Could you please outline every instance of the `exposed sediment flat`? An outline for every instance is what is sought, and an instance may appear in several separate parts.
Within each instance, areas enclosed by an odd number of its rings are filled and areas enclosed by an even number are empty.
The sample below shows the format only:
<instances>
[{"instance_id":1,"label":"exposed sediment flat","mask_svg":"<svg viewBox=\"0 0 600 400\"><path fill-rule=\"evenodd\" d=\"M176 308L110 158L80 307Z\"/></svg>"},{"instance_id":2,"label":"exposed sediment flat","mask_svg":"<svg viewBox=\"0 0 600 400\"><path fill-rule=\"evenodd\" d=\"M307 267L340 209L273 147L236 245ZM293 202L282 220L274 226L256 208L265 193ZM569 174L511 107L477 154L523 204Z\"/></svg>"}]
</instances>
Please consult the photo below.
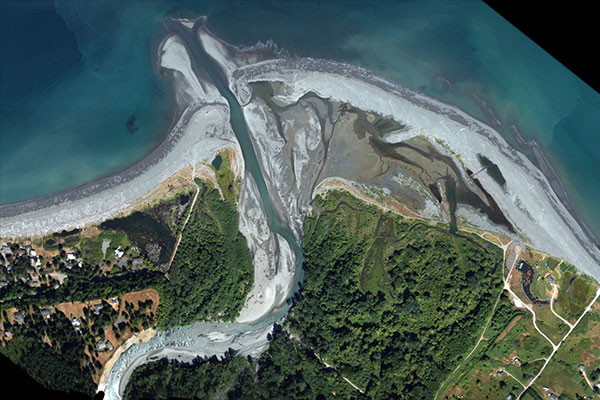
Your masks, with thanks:
<instances>
[{"instance_id":1,"label":"exposed sediment flat","mask_svg":"<svg viewBox=\"0 0 600 400\"><path fill-rule=\"evenodd\" d=\"M313 92L325 98L345 102L364 110L386 116L406 125L407 129L397 134L397 141L404 141L416 136L427 137L435 146L439 141L460 156L466 168L476 171L481 167L477 154L483 154L499 166L508 183L502 188L488 176L482 173L478 178L523 237L534 247L565 259L596 279L600 281L600 251L595 243L595 239L587 234L553 190L546 176L521 153L512 148L495 130L458 109L388 81L364 69L332 61L308 59L277 59L246 66L234 71L232 78L232 89L242 104L248 103L252 98L248 83L262 81L279 82L283 84L281 92L274 97L286 103L293 103L308 92ZM442 145L439 151L446 151Z\"/></svg>"}]
</instances>

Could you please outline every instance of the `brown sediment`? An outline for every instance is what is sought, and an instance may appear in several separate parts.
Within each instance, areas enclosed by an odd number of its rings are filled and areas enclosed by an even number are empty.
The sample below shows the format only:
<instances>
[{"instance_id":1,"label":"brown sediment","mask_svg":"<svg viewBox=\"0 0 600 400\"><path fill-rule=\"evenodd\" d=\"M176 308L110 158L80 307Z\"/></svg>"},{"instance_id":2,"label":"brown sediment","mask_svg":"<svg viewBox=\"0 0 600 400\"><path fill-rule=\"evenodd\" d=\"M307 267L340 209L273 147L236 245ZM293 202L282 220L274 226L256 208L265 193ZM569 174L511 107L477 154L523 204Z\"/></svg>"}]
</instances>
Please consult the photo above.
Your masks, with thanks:
<instances>
[{"instance_id":1,"label":"brown sediment","mask_svg":"<svg viewBox=\"0 0 600 400\"><path fill-rule=\"evenodd\" d=\"M147 289L136 292L132 292L125 294L121 297L121 302L120 307L121 313L125 308L125 303L129 302L133 304L135 310L139 309L138 302L143 302L148 300L152 300L152 307L151 309L152 313L156 313L160 300L158 292L154 289Z\"/></svg>"}]
</instances>

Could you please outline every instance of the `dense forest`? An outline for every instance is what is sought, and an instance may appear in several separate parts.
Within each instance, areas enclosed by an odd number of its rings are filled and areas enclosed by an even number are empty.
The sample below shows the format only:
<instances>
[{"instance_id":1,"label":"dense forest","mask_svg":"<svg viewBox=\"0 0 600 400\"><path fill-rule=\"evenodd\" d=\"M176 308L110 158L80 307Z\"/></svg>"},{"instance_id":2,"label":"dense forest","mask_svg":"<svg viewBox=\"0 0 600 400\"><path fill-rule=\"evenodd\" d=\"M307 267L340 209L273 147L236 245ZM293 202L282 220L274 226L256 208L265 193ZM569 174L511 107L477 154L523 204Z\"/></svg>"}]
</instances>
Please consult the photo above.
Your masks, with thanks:
<instances>
[{"instance_id":1,"label":"dense forest","mask_svg":"<svg viewBox=\"0 0 600 400\"><path fill-rule=\"evenodd\" d=\"M168 327L187 324L200 320L232 320L236 318L253 283L253 269L252 260L245 237L238 231L238 215L235 207L230 202L222 200L217 190L209 188L198 180L201 192L183 233L182 239L168 274L169 278L160 289L161 300L158 312L158 322L160 327Z\"/></svg>"},{"instance_id":2,"label":"dense forest","mask_svg":"<svg viewBox=\"0 0 600 400\"><path fill-rule=\"evenodd\" d=\"M437 227L418 222L403 221L398 217L364 205L348 195L334 192L325 199L317 199L319 207L324 210L308 219L303 243L306 262L306 280L301 299L291 313L289 322L291 330L299 335L302 341L373 398L389 398L401 392L412 398L431 398L444 378L451 372L477 339L501 289L502 253L497 247L473 237L454 235L447 232L447 227Z\"/></svg>"},{"instance_id":3,"label":"dense forest","mask_svg":"<svg viewBox=\"0 0 600 400\"><path fill-rule=\"evenodd\" d=\"M103 330L98 328L115 322L115 316L105 315L105 311L112 310L107 304L98 315L86 315L83 321L95 324L90 335L84 330L77 334L70 320L63 313L53 313L49 320L35 320L29 315L30 306L34 310L31 315L39 316L41 307L51 307L61 303L113 298L128 293L153 288L159 293L159 306L156 315L147 315L141 311L135 312L128 306L126 325L133 331L157 325L163 328L192 323L199 320L232 320L236 318L253 283L253 268L251 256L245 238L238 232L238 216L236 208L236 187L231 177L222 171L220 183L226 183L226 199L221 199L219 191L196 179L200 192L187 224L182 231L184 206L177 202L165 202L145 211L108 221L101 226L100 235L95 238L81 238L78 230L69 236L82 246L68 251L84 259L80 265L67 261L67 252L63 246L64 238L53 236L60 254L48 262L56 267L66 277L61 284L43 284L33 289L29 283L16 278L0 290L0 308L4 313L4 328L13 338L0 346L0 351L46 387L57 390L93 393L94 385L91 375L103 367L94 359L87 362L84 350L92 350L98 337L103 338ZM104 274L100 266L108 266L108 256L112 256L114 249L109 249L106 264L102 259L101 246L108 236L112 242L132 243L131 249L123 248L124 254L135 247L144 248L143 243L159 243L162 250L156 261L166 267L174 244L168 229L182 233L182 238L169 271L144 265L138 270L113 268L114 273ZM13 277L23 269L25 275L36 272L25 250L14 244L14 252L24 254L9 261L15 266ZM25 317L25 323L8 323L7 310L15 306ZM99 259L99 263L90 265L84 255L90 253ZM172 227L162 220L175 221L180 225ZM52 346L43 341L46 336L52 340Z\"/></svg>"},{"instance_id":4,"label":"dense forest","mask_svg":"<svg viewBox=\"0 0 600 400\"><path fill-rule=\"evenodd\" d=\"M140 367L134 373L127 389L128 398L137 398L159 393L160 397L262 399L275 398L362 398L362 393L345 382L347 378L370 398L397 398L400 392L407 398L431 398L441 383L463 357L481 332L500 290L502 259L501 250L474 237L452 235L443 227L430 226L421 222L408 222L340 193L333 193L326 199L318 199L319 210L307 222L303 244L306 260L306 281L300 298L291 312L286 326L298 340L291 340L284 334L277 335L256 365L237 356L220 363L215 359L188 366L170 364L166 360ZM504 300L497 312L499 326L514 315L510 308L504 308ZM194 383L190 385L177 384L184 381Z\"/></svg>"},{"instance_id":5,"label":"dense forest","mask_svg":"<svg viewBox=\"0 0 600 400\"><path fill-rule=\"evenodd\" d=\"M87 344L80 335L76 333L69 319L60 312L52 316L51 320L45 321L40 318L35 320L28 316L23 325L15 325L11 328L14 338L5 346L1 348L3 354L43 385L54 390L83 392L93 396L96 388L91 378L91 373L95 366L90 362L84 360L88 358L83 354ZM42 341L41 335L46 335L52 342L52 347Z\"/></svg>"},{"instance_id":6,"label":"dense forest","mask_svg":"<svg viewBox=\"0 0 600 400\"><path fill-rule=\"evenodd\" d=\"M160 399L169 398L234 399L260 400L287 399L323 399L335 397L341 399L359 399L364 397L349 385L335 370L328 368L308 349L281 333L273 338L268 349L258 361L229 355L222 362L215 357L205 360L198 360L191 364L185 364L170 362L165 359L138 367L131 376L124 397L127 400L146 398Z\"/></svg>"}]
</instances>

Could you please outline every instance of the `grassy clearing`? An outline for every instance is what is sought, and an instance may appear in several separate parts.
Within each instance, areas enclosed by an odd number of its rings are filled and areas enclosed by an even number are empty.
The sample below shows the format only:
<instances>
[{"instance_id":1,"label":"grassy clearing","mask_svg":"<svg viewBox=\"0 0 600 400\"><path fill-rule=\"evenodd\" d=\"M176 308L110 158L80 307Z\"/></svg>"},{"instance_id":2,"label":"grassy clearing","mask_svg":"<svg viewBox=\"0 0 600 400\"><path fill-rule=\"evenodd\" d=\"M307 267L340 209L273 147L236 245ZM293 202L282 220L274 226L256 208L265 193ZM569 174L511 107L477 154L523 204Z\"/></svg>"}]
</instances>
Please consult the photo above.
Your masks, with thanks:
<instances>
[{"instance_id":1,"label":"grassy clearing","mask_svg":"<svg viewBox=\"0 0 600 400\"><path fill-rule=\"evenodd\" d=\"M575 267L567 263L563 263L560 268L561 277L560 284L560 289L557 300L554 305L556 312L573 322L580 316L586 306L593 296L595 290L595 286L591 278L584 275L579 274Z\"/></svg>"}]
</instances>

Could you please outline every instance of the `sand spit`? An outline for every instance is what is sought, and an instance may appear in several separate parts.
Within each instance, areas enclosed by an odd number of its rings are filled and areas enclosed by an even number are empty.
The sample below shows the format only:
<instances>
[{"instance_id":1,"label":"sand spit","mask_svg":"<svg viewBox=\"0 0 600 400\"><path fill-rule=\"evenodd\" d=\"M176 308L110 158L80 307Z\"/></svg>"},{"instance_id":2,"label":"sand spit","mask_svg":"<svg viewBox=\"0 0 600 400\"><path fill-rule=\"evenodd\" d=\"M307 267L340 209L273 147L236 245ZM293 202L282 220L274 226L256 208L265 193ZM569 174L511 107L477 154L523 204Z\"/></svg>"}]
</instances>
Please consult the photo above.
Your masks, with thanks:
<instances>
[{"instance_id":1,"label":"sand spit","mask_svg":"<svg viewBox=\"0 0 600 400\"><path fill-rule=\"evenodd\" d=\"M87 187L64 195L55 195L50 198L22 205L25 209L48 204L48 206L20 214L9 213L0 217L0 237L12 237L33 236L81 227L93 223L97 223L132 209L136 199L148 193L161 183L182 169L199 162L210 162L219 149L226 147L238 150L237 143L227 123L229 110L223 105L206 105L192 108L182 116L183 121L176 126L177 136L170 151L158 160L147 160L148 167L129 180L120 176L115 176L106 184L91 184Z\"/></svg>"},{"instance_id":2,"label":"sand spit","mask_svg":"<svg viewBox=\"0 0 600 400\"><path fill-rule=\"evenodd\" d=\"M171 73L177 101L183 111L177 122L157 148L133 166L117 174L103 178L71 190L61 192L42 198L0 207L0 237L10 238L39 235L84 226L91 223L96 223L133 209L137 204L136 199L146 195L161 183L182 169L200 162L210 162L220 149L228 148L240 154L235 160L241 159L241 151L229 124L229 110L226 102L213 85L207 82L200 83L191 70L189 58L180 41L171 35L162 42L160 63L167 73Z\"/></svg>"},{"instance_id":3,"label":"sand spit","mask_svg":"<svg viewBox=\"0 0 600 400\"><path fill-rule=\"evenodd\" d=\"M594 244L594 240L587 235L554 192L544 174L523 155L510 146L496 131L458 109L412 91L379 77L364 69L331 61L307 59L287 59L266 61L240 68L233 73L234 91L241 103L247 103L252 99L248 83L261 81L282 82L282 92L275 97L286 104L293 103L308 92L313 92L322 97L349 103L365 111L374 112L394 119L408 126L396 139L404 141L416 136L425 136L436 146L438 139L460 156L466 168L475 171L482 167L476 154L482 153L499 166L507 181L505 188L501 187L485 174L477 175L483 186L493 197L514 226L518 227L522 235L534 247L565 259L596 279L600 279L600 251ZM441 146L437 146L441 152L448 152Z\"/></svg>"}]
</instances>

